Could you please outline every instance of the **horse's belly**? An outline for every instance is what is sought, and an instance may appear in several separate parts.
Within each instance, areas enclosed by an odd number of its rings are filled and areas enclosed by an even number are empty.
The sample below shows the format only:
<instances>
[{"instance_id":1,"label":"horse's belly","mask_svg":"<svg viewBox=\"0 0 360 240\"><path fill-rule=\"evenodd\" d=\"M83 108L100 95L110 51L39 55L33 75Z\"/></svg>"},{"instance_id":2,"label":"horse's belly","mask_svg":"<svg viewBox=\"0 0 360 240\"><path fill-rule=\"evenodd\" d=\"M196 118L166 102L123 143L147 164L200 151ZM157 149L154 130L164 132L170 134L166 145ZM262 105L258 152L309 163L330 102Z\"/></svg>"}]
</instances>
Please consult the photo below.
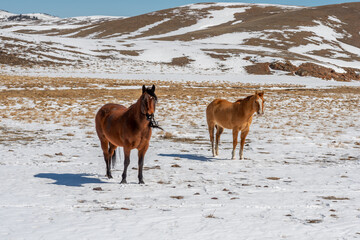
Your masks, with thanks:
<instances>
[{"instance_id":1,"label":"horse's belly","mask_svg":"<svg viewBox=\"0 0 360 240\"><path fill-rule=\"evenodd\" d=\"M109 142L118 147L123 147L124 145L124 143L122 139L116 136L110 135L112 136L108 135L107 136L107 140L108 138Z\"/></svg>"},{"instance_id":2,"label":"horse's belly","mask_svg":"<svg viewBox=\"0 0 360 240\"><path fill-rule=\"evenodd\" d=\"M120 147L124 147L132 149L136 149L134 148L141 149L148 141L149 137L147 136L132 135L134 136L130 138L116 138L118 137L113 138L109 137L110 142L116 146Z\"/></svg>"},{"instance_id":3,"label":"horse's belly","mask_svg":"<svg viewBox=\"0 0 360 240\"><path fill-rule=\"evenodd\" d=\"M232 123L230 121L221 119L216 119L215 124L227 129L232 129L233 127Z\"/></svg>"}]
</instances>

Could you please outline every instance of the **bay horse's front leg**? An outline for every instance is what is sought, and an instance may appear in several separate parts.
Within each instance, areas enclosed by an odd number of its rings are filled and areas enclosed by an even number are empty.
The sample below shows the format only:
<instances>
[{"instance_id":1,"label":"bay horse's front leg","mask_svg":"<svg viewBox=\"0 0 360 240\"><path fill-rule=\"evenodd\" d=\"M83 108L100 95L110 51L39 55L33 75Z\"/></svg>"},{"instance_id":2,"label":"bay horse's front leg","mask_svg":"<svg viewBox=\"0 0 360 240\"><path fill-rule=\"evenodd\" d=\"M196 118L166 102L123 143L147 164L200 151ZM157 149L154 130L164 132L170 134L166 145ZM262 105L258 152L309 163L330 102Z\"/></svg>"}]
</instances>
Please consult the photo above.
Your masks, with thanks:
<instances>
[{"instance_id":1,"label":"bay horse's front leg","mask_svg":"<svg viewBox=\"0 0 360 240\"><path fill-rule=\"evenodd\" d=\"M249 131L249 129L241 131L241 136L240 151L240 160L244 160L243 154L243 150L245 142L246 136L248 135Z\"/></svg>"},{"instance_id":2,"label":"bay horse's front leg","mask_svg":"<svg viewBox=\"0 0 360 240\"><path fill-rule=\"evenodd\" d=\"M125 147L124 148L124 169L122 175L122 179L121 183L123 184L128 182L126 180L127 174L127 169L129 165L130 161L130 152L132 150Z\"/></svg>"},{"instance_id":3,"label":"bay horse's front leg","mask_svg":"<svg viewBox=\"0 0 360 240\"><path fill-rule=\"evenodd\" d=\"M144 157L146 152L148 148L148 145L142 149L141 148L138 152L138 174L139 184L144 184L143 177L143 173Z\"/></svg>"},{"instance_id":4,"label":"bay horse's front leg","mask_svg":"<svg viewBox=\"0 0 360 240\"><path fill-rule=\"evenodd\" d=\"M232 134L233 132L233 145L232 156L232 160L235 160L235 152L238 140L238 136L239 130L236 128L234 128Z\"/></svg>"}]
</instances>

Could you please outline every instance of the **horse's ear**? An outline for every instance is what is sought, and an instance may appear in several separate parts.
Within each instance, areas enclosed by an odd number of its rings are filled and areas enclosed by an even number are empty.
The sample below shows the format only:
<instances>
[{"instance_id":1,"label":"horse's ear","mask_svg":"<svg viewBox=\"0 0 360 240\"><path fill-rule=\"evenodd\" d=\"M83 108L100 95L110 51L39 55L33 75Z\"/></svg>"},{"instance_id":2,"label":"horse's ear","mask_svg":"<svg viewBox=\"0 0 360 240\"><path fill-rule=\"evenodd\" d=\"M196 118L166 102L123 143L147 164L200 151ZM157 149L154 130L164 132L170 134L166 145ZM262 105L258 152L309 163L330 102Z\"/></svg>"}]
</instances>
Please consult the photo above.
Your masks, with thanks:
<instances>
[{"instance_id":1,"label":"horse's ear","mask_svg":"<svg viewBox=\"0 0 360 240\"><path fill-rule=\"evenodd\" d=\"M142 88L142 93L144 93L146 89L145 85L143 85Z\"/></svg>"},{"instance_id":2,"label":"horse's ear","mask_svg":"<svg viewBox=\"0 0 360 240\"><path fill-rule=\"evenodd\" d=\"M152 85L152 92L155 92L155 85Z\"/></svg>"}]
</instances>

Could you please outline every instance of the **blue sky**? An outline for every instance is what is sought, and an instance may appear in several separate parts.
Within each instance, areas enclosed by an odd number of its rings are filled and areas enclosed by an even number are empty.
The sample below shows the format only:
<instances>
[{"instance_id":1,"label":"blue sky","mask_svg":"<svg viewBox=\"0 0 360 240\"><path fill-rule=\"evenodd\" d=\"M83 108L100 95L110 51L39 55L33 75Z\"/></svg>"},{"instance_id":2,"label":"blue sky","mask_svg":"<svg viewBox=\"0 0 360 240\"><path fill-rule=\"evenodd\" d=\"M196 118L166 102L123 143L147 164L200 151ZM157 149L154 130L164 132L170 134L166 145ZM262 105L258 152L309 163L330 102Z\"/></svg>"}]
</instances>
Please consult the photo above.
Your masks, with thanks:
<instances>
[{"instance_id":1,"label":"blue sky","mask_svg":"<svg viewBox=\"0 0 360 240\"><path fill-rule=\"evenodd\" d=\"M219 1L209 0L202 1L190 0L58 0L0 0L0 9L19 14L20 13L46 13L63 18L77 16L99 15L120 16L134 16L158 10L175 7L192 3L207 2L217 2ZM315 6L348 2L354 2L354 0L345 1L337 0L329 0L325 1L315 0L257 0L243 0L245 1L238 0L236 1L229 0L221 2L235 2L258 3L267 3L288 5L309 6Z\"/></svg>"}]
</instances>

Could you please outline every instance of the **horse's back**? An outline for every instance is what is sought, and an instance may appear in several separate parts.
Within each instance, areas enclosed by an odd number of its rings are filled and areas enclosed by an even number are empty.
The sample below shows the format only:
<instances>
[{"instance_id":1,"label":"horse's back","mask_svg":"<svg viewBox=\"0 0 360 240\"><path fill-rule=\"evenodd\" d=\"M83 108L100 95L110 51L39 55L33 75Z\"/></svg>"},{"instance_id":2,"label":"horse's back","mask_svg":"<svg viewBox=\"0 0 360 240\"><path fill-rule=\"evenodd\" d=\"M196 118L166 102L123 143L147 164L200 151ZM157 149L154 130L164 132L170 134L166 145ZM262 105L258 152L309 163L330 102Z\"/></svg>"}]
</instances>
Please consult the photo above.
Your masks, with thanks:
<instances>
[{"instance_id":1,"label":"horse's back","mask_svg":"<svg viewBox=\"0 0 360 240\"><path fill-rule=\"evenodd\" d=\"M207 107L206 113L208 117L215 117L215 115L224 110L226 110L232 108L232 103L226 100L222 99L216 99L210 103Z\"/></svg>"},{"instance_id":2,"label":"horse's back","mask_svg":"<svg viewBox=\"0 0 360 240\"><path fill-rule=\"evenodd\" d=\"M101 119L105 118L110 115L117 114L123 114L127 109L125 106L117 104L109 103L107 104L106 104L100 108L96 115L96 119Z\"/></svg>"}]
</instances>

